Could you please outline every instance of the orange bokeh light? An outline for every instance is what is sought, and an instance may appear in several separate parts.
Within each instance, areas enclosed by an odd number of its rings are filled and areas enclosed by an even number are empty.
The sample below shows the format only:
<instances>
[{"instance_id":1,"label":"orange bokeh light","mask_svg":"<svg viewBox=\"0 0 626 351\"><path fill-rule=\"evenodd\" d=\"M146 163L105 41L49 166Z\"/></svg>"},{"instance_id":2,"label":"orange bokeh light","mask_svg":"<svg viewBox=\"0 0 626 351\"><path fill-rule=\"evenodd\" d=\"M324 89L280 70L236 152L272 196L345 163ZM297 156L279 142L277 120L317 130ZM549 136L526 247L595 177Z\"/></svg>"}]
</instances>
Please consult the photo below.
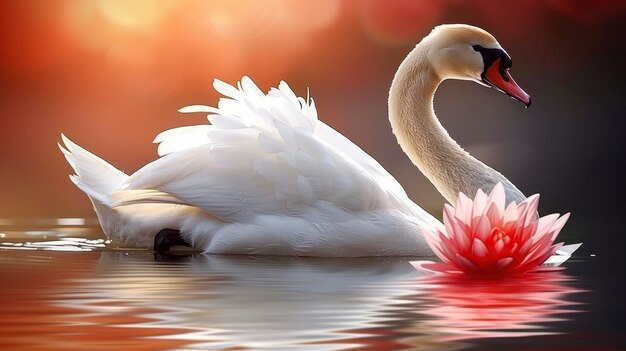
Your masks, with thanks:
<instances>
[{"instance_id":1,"label":"orange bokeh light","mask_svg":"<svg viewBox=\"0 0 626 351\"><path fill-rule=\"evenodd\" d=\"M172 7L176 6L177 2L173 0L135 0L131 1L117 0L98 0L95 4L104 16L113 23L126 27L143 28L148 28L157 25L169 12Z\"/></svg>"},{"instance_id":2,"label":"orange bokeh light","mask_svg":"<svg viewBox=\"0 0 626 351\"><path fill-rule=\"evenodd\" d=\"M155 158L155 148L149 143L159 131L183 124L202 123L200 119L178 117L175 110L190 103L217 103L217 96L209 87L215 77L231 83L249 74L264 90L284 79L300 94L305 95L307 86L318 103L321 119L340 130L382 162L399 180L417 172L398 150L392 135L385 129L380 138L370 138L372 131L389 127L384 119L387 89L394 70L411 47L438 23L463 22L482 26L496 34L516 58L527 49L515 50L513 38L525 38L531 30L546 27L547 18L573 19L571 26L591 26L619 15L626 8L614 1L601 1L591 9L580 1L531 2L515 5L516 16L505 16L509 8L497 1L482 0L470 3L443 0L429 1L393 0L334 1L274 0L263 1L195 0L182 1L168 0L104 1L63 0L49 1L0 1L0 70L2 89L0 100L0 158L4 163L0 186L4 201L0 208L4 216L93 216L88 200L67 181L68 168L55 146L61 132L67 133L78 142L127 172L132 172ZM408 190L434 201L432 207L439 208L442 200L431 187L429 195L405 181ZM550 63L561 63L579 49L553 51ZM538 42L519 40L526 48L550 45L545 37ZM39 200L43 198L64 198L62 207Z\"/></svg>"}]
</instances>

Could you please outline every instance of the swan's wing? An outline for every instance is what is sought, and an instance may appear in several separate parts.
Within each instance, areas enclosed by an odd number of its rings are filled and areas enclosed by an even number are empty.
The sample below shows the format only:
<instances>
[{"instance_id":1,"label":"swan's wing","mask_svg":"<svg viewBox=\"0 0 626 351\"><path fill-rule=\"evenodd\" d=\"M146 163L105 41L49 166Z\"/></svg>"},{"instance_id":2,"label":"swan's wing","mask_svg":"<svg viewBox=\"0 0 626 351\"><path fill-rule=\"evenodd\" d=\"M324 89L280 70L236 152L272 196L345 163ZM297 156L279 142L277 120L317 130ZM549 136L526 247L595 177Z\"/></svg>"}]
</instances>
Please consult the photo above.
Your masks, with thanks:
<instances>
[{"instance_id":1,"label":"swan's wing","mask_svg":"<svg viewBox=\"0 0 626 351\"><path fill-rule=\"evenodd\" d=\"M343 135L323 122L318 120L316 125L315 136L325 141L328 145L332 145L352 160L357 163L367 171L372 177L376 179L377 183L396 194L406 196L405 191L398 181L388 172L373 158L359 147Z\"/></svg>"},{"instance_id":2,"label":"swan's wing","mask_svg":"<svg viewBox=\"0 0 626 351\"><path fill-rule=\"evenodd\" d=\"M383 182L381 174L393 179L378 163L338 133L318 122L314 102L297 97L285 83L281 82L278 89L272 88L268 94L263 94L249 78L243 77L238 89L219 81L214 82L215 89L228 97L221 99L217 108L205 106L194 106L181 110L185 112L208 112L211 125L178 128L161 133L154 141L160 142L159 153L163 156L133 174L125 185L125 189L152 189L169 194L183 203L199 207L223 219L238 221L259 213L282 213L291 215L307 208L316 201L327 201L338 207L355 211L397 206L396 192L400 187L395 180Z\"/></svg>"},{"instance_id":3,"label":"swan's wing","mask_svg":"<svg viewBox=\"0 0 626 351\"><path fill-rule=\"evenodd\" d=\"M265 121L273 121L269 125L269 130L274 129L274 118L293 117L296 123L307 127L307 130L312 130L315 137L325 142L327 147L332 147L349 159L361 166L380 184L397 194L407 195L403 188L392 175L385 170L379 163L357 145L328 125L318 119L317 112L313 99L297 97L286 83L281 82L277 91L283 93L290 103L300 109L300 113L291 113L275 116L268 116L267 104L262 104L262 111L254 110L267 118L259 118L259 116L245 116L241 118L251 124L267 128ZM171 129L158 135L154 142L159 144L159 155L163 155L190 147L210 142L206 135L212 127L208 125L200 125L198 126L188 126ZM264 101L263 94L248 77L244 77L238 89L219 81L215 81L216 89L220 92L236 100L247 99L246 105L250 107L259 105L259 101ZM192 105L179 110L184 113L203 112L213 114L220 114L219 110L212 107L200 105ZM222 127L240 127L241 121L231 120L235 124L228 126L224 126L224 121L217 121L222 123Z\"/></svg>"}]
</instances>

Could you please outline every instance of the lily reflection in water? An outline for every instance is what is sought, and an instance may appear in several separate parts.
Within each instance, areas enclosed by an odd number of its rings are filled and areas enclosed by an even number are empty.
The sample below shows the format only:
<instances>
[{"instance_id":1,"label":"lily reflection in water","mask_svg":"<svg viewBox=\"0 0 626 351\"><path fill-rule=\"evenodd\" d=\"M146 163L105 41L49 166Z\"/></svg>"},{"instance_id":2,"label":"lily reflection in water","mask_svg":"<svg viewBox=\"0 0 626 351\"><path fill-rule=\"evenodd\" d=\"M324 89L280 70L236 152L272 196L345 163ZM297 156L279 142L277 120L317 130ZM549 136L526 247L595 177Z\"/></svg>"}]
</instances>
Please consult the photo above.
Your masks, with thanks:
<instances>
[{"instance_id":1,"label":"lily reflection in water","mask_svg":"<svg viewBox=\"0 0 626 351\"><path fill-rule=\"evenodd\" d=\"M505 337L510 338L554 334L559 332L549 326L553 323L567 320L567 314L580 311L578 304L569 300L571 294L584 291L570 286L575 281L560 270L552 270L502 277L474 277L455 274L437 275L420 279L416 282L420 287L419 299L424 301L422 313L428 316L425 323L429 324L443 340L456 340Z\"/></svg>"}]
</instances>

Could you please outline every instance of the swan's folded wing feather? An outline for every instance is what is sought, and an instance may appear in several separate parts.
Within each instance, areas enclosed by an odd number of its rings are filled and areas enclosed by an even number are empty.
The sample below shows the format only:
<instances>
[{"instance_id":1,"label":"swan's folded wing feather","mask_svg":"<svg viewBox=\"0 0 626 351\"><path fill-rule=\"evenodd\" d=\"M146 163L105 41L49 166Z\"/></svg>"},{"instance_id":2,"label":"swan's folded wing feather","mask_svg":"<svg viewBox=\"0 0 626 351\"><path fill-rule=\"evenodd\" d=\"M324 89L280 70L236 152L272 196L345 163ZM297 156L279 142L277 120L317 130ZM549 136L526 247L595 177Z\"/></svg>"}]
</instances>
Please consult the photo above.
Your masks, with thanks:
<instances>
[{"instance_id":1,"label":"swan's folded wing feather","mask_svg":"<svg viewBox=\"0 0 626 351\"><path fill-rule=\"evenodd\" d=\"M390 175L372 158L340 134L318 121L313 103L297 97L284 82L264 96L249 78L243 77L239 88L225 86L223 82L216 81L215 88L233 99L221 99L218 110L202 109L216 114L209 117L215 122L211 125L165 132L156 139L173 151L147 165L129 177L126 189L150 189L169 194L184 203L198 207L225 220L240 221L260 213L282 213L289 215L299 207L309 205L318 200L327 201L346 209L356 211L392 206L392 192L402 196L405 192ZM184 139L191 134L205 133L205 142L191 142Z\"/></svg>"},{"instance_id":2,"label":"swan's folded wing feather","mask_svg":"<svg viewBox=\"0 0 626 351\"><path fill-rule=\"evenodd\" d=\"M374 177L379 185L387 188L392 192L398 195L406 195L405 191L398 181L388 172L372 157L351 141L340 133L321 121L318 121L315 131L315 135L326 142L327 144L332 145L346 154L346 156L356 162Z\"/></svg>"},{"instance_id":3,"label":"swan's folded wing feather","mask_svg":"<svg viewBox=\"0 0 626 351\"><path fill-rule=\"evenodd\" d=\"M301 149L294 152L284 151L274 154L263 150L257 138L256 148L252 148L248 146L241 148L236 145L250 145L250 135L245 135L245 139L235 139L229 144L208 144L182 150L165 156L145 166L130 177L126 189L152 189L170 195L181 203L193 205L225 220L242 221L261 213L269 213L289 215L300 206L309 205L317 200L325 200L347 209L362 210L375 206L375 183L355 165L337 159L337 155L328 155L333 161L319 161ZM158 194L158 199L167 198ZM134 197L133 201L142 201Z\"/></svg>"},{"instance_id":4,"label":"swan's folded wing feather","mask_svg":"<svg viewBox=\"0 0 626 351\"><path fill-rule=\"evenodd\" d=\"M210 125L195 125L193 126L187 126L171 129L161 133L154 139L153 143L159 143L158 150L158 154L161 156L165 155L188 148L204 144L208 142L207 135L210 129Z\"/></svg>"}]
</instances>

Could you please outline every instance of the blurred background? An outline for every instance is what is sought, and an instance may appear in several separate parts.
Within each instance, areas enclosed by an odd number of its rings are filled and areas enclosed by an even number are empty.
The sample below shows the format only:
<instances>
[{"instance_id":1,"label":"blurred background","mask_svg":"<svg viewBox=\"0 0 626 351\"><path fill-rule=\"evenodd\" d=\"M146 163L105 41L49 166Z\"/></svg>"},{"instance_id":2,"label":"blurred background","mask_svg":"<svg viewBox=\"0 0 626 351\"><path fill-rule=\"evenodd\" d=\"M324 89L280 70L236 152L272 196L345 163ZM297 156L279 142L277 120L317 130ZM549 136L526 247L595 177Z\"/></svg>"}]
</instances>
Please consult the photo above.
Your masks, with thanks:
<instances>
[{"instance_id":1,"label":"blurred background","mask_svg":"<svg viewBox=\"0 0 626 351\"><path fill-rule=\"evenodd\" d=\"M540 213L571 211L573 215L562 234L567 241L585 241L582 253L616 257L605 264L608 272L620 259L624 241L621 217L626 209L621 200L626 193L623 173L625 82L623 33L626 28L626 1L534 0L516 2L445 0L318 1L101 0L2 1L0 8L0 219L6 222L13 218L95 217L87 197L67 180L71 170L55 145L62 133L129 174L156 157L156 146L150 143L158 132L177 126L205 123L203 115L179 115L176 109L189 104L216 104L218 96L210 87L214 77L231 83L249 74L264 91L284 79L302 96L308 86L317 103L320 118L360 145L400 181L414 200L439 218L444 200L399 149L387 120L387 94L395 69L416 43L440 23L469 23L492 32L514 60L512 76L534 99L530 110L499 93L469 82L445 82L438 91L434 105L443 124L460 144L477 157L503 173L526 194L541 193Z\"/></svg>"}]
</instances>

